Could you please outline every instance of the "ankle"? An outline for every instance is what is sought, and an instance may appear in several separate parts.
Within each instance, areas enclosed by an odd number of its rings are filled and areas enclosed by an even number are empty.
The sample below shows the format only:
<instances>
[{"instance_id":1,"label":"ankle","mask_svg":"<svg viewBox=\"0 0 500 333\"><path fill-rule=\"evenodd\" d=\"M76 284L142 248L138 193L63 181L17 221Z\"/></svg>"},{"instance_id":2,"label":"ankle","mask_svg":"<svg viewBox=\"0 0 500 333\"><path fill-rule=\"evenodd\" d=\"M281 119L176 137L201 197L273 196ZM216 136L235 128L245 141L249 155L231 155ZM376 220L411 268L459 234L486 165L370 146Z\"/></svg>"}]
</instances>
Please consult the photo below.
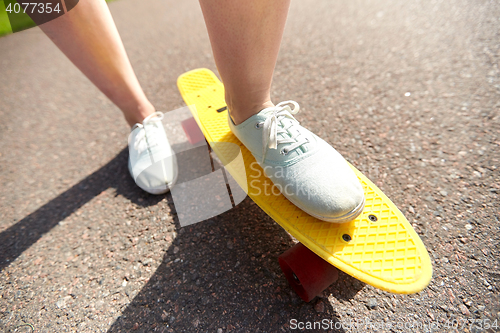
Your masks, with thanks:
<instances>
[{"instance_id":1,"label":"ankle","mask_svg":"<svg viewBox=\"0 0 500 333\"><path fill-rule=\"evenodd\" d=\"M237 126L249 118L258 113L263 109L276 106L269 100L262 103L255 103L253 104L247 103L243 105L239 105L228 103L228 110L233 121Z\"/></svg>"},{"instance_id":2,"label":"ankle","mask_svg":"<svg viewBox=\"0 0 500 333\"><path fill-rule=\"evenodd\" d=\"M125 119L130 126L131 127L138 123L142 123L144 119L148 116L152 114L156 111L153 105L148 101L141 104L137 104L125 110L122 110L124 114Z\"/></svg>"}]
</instances>

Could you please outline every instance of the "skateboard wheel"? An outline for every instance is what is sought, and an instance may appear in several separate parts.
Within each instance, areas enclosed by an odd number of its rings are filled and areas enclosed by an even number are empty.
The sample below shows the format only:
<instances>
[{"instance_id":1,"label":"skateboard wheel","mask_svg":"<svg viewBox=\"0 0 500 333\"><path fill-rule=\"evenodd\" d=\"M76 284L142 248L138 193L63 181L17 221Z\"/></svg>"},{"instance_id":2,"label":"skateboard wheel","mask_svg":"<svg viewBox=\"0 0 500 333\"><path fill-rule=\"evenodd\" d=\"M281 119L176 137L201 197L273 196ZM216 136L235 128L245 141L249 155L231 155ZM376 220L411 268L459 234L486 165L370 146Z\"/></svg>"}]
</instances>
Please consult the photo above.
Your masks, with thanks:
<instances>
[{"instance_id":1,"label":"skateboard wheel","mask_svg":"<svg viewBox=\"0 0 500 333\"><path fill-rule=\"evenodd\" d=\"M204 140L205 139L203 134L198 125L193 117L191 117L181 122L182 127L187 137L189 142L194 145Z\"/></svg>"},{"instance_id":2,"label":"skateboard wheel","mask_svg":"<svg viewBox=\"0 0 500 333\"><path fill-rule=\"evenodd\" d=\"M280 266L289 283L294 290L304 301L308 302L318 295L329 286L338 279L338 269L317 255L302 244L298 243L285 252L278 258Z\"/></svg>"}]
</instances>

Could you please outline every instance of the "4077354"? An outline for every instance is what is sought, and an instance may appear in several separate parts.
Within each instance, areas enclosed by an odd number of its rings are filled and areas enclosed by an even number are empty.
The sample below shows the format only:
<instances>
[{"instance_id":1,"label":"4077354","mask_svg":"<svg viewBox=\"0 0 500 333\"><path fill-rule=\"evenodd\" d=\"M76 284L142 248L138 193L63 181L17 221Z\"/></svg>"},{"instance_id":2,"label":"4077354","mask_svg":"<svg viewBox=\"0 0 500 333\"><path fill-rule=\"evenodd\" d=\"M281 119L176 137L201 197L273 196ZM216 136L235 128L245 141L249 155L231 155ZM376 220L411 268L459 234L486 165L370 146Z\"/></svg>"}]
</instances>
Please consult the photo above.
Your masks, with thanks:
<instances>
[{"instance_id":1,"label":"4077354","mask_svg":"<svg viewBox=\"0 0 500 333\"><path fill-rule=\"evenodd\" d=\"M31 2L14 3L10 2L6 7L6 12L12 14L12 13L19 14L17 13L30 14L37 14L35 13L41 14L45 13L48 14L55 13L59 13L63 12L62 6L59 2L55 3Z\"/></svg>"}]
</instances>

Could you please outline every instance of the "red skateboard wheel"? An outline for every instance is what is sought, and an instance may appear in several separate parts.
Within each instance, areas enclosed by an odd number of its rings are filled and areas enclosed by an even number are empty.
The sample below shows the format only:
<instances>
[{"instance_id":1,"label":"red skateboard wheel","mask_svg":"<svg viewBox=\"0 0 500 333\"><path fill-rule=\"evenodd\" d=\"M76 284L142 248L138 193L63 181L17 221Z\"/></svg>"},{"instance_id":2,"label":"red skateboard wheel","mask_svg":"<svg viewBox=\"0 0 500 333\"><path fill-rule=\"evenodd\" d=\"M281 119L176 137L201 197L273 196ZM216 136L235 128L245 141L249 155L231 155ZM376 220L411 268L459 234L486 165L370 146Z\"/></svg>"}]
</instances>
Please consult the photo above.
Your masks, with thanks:
<instances>
[{"instance_id":1,"label":"red skateboard wheel","mask_svg":"<svg viewBox=\"0 0 500 333\"><path fill-rule=\"evenodd\" d=\"M202 141L205 139L203 134L198 125L193 117L191 117L181 122L182 127L187 137L189 142L193 145Z\"/></svg>"},{"instance_id":2,"label":"red skateboard wheel","mask_svg":"<svg viewBox=\"0 0 500 333\"><path fill-rule=\"evenodd\" d=\"M280 266L285 276L292 287L295 291L304 301L308 302L318 295L329 286L338 279L338 269L317 255L302 244L298 243L285 252L278 258Z\"/></svg>"}]
</instances>

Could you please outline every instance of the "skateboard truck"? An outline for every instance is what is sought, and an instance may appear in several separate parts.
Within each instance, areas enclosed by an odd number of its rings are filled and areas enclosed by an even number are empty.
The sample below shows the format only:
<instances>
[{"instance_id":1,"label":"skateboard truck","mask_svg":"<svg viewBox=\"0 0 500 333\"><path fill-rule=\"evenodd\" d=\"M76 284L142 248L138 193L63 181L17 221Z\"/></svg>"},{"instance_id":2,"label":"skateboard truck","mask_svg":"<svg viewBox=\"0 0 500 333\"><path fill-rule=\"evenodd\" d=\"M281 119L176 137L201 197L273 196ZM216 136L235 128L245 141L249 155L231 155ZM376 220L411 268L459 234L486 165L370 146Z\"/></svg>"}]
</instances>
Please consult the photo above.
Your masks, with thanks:
<instances>
[{"instance_id":1,"label":"skateboard truck","mask_svg":"<svg viewBox=\"0 0 500 333\"><path fill-rule=\"evenodd\" d=\"M286 251L278 258L280 266L284 274L290 285L294 290L304 301L309 302L338 279L338 269L327 262L306 247L302 243L298 243Z\"/></svg>"}]
</instances>

